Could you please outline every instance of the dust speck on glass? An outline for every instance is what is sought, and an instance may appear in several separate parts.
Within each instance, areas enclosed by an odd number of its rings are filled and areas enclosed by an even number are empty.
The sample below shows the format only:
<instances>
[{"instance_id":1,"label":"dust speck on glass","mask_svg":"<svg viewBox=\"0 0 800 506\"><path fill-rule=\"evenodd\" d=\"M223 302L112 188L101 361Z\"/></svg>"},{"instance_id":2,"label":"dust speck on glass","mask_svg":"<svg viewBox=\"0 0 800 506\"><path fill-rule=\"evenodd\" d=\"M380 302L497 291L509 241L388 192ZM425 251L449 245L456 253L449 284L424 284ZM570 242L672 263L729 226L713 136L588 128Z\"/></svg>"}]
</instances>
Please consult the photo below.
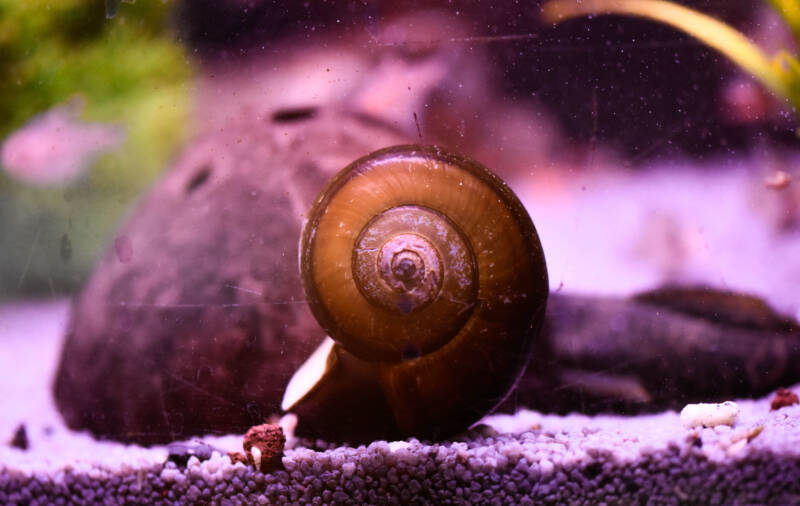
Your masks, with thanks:
<instances>
[{"instance_id":1,"label":"dust speck on glass","mask_svg":"<svg viewBox=\"0 0 800 506\"><path fill-rule=\"evenodd\" d=\"M275 2L264 0L67 0L59 2L0 0L0 255L0 503L333 503L337 504L722 503L789 504L800 498L800 323L800 141L800 9L796 1L541 0L458 3L441 1Z\"/></svg>"}]
</instances>

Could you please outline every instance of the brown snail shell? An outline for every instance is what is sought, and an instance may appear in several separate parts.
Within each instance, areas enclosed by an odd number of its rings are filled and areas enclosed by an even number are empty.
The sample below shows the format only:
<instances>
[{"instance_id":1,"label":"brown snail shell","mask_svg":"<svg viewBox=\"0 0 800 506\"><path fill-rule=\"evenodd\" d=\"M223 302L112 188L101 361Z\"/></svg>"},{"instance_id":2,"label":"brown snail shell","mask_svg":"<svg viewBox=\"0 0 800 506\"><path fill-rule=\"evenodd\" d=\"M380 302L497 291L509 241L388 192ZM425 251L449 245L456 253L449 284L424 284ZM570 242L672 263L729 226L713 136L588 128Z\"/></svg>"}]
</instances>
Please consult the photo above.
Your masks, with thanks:
<instances>
[{"instance_id":1,"label":"brown snail shell","mask_svg":"<svg viewBox=\"0 0 800 506\"><path fill-rule=\"evenodd\" d=\"M291 380L282 407L299 414L298 434L353 440L399 436L444 437L469 426L500 403L518 380L537 341L545 310L548 288L545 260L538 235L524 207L506 184L480 164L436 147L410 145L387 148L357 160L340 172L320 195L310 210L300 246L300 268L311 311L330 337Z\"/></svg>"}]
</instances>

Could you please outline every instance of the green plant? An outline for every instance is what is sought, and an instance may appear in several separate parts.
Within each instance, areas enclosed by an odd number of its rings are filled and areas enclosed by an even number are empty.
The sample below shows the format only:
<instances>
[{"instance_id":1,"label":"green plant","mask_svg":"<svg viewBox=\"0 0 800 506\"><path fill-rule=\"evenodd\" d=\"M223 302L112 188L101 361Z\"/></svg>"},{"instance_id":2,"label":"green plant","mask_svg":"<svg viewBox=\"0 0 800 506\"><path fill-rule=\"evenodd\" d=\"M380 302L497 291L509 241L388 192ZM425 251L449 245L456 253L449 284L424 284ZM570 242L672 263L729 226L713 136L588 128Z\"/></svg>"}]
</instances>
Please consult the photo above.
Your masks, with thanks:
<instances>
[{"instance_id":1,"label":"green plant","mask_svg":"<svg viewBox=\"0 0 800 506\"><path fill-rule=\"evenodd\" d=\"M552 0L542 7L543 20L554 23L581 16L615 14L641 17L667 24L692 36L726 56L741 68L750 74L775 94L787 100L796 110L800 110L800 60L785 49L770 56L738 30L712 17L689 8L664 0ZM796 39L800 42L800 2L796 0L768 0L792 30Z\"/></svg>"},{"instance_id":2,"label":"green plant","mask_svg":"<svg viewBox=\"0 0 800 506\"><path fill-rule=\"evenodd\" d=\"M65 186L35 187L14 179L0 167L0 298L57 293L74 290L90 271L99 252L130 203L161 172L187 134L185 127L189 104L187 84L192 72L184 50L171 34L167 23L171 5L158 1L127 4L113 20L107 20L102 0L26 0L0 0L0 141L35 117L78 96L86 103L80 120L123 126L126 135L121 147L100 157L80 179Z\"/></svg>"}]
</instances>

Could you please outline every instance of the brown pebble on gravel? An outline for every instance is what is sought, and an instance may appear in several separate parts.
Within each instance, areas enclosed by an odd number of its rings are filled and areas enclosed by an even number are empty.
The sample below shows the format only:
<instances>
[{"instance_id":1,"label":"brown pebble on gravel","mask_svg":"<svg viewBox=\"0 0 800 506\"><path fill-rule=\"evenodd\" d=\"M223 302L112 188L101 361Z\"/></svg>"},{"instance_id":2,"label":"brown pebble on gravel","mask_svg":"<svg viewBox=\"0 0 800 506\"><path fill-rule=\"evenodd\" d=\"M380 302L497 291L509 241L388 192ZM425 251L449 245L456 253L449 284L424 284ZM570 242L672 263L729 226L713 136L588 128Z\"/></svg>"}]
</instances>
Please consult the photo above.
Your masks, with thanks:
<instances>
[{"instance_id":1,"label":"brown pebble on gravel","mask_svg":"<svg viewBox=\"0 0 800 506\"><path fill-rule=\"evenodd\" d=\"M285 442L285 437L281 426L270 424L263 424L251 427L246 433L244 437L243 447L248 463L265 473L280 469L282 468L282 459Z\"/></svg>"},{"instance_id":2,"label":"brown pebble on gravel","mask_svg":"<svg viewBox=\"0 0 800 506\"><path fill-rule=\"evenodd\" d=\"M13 436L9 442L9 446L23 450L27 450L29 447L29 442L24 424L20 424L15 431Z\"/></svg>"},{"instance_id":3,"label":"brown pebble on gravel","mask_svg":"<svg viewBox=\"0 0 800 506\"><path fill-rule=\"evenodd\" d=\"M240 462L246 465L248 464L248 460L246 456L241 452L228 452L227 455L228 455L230 459L232 464L237 464L235 463Z\"/></svg>"},{"instance_id":4,"label":"brown pebble on gravel","mask_svg":"<svg viewBox=\"0 0 800 506\"><path fill-rule=\"evenodd\" d=\"M800 403L797 394L788 389L782 388L777 390L774 397L771 402L771 410L776 410L780 408Z\"/></svg>"}]
</instances>

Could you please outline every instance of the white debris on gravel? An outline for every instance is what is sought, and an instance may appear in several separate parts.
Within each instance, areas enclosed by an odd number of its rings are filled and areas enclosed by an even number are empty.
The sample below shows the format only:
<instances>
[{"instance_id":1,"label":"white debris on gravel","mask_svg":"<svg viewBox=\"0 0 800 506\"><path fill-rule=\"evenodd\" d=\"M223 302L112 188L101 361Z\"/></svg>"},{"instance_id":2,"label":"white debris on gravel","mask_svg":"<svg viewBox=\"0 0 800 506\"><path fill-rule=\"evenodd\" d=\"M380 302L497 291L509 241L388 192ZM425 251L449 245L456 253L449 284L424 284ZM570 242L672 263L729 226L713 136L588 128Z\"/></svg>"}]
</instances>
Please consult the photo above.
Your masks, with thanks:
<instances>
[{"instance_id":1,"label":"white debris on gravel","mask_svg":"<svg viewBox=\"0 0 800 506\"><path fill-rule=\"evenodd\" d=\"M737 404L731 401L727 401L722 403L704 403L688 404L681 410L680 417L681 423L687 427L699 427L732 426L736 423L740 410Z\"/></svg>"}]
</instances>

